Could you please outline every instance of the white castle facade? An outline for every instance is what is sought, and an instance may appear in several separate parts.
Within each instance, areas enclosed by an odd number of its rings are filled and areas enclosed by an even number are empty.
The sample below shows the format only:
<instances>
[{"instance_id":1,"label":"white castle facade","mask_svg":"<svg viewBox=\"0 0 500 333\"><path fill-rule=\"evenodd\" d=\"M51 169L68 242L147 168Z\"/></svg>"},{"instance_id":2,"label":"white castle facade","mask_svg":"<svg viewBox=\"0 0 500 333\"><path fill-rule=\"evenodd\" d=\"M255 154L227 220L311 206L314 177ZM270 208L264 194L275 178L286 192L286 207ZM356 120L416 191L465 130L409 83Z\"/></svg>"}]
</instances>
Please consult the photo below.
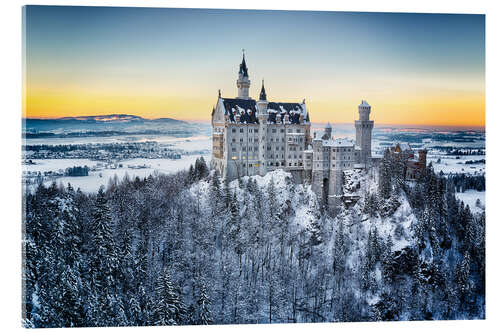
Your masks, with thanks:
<instances>
[{"instance_id":1,"label":"white castle facade","mask_svg":"<svg viewBox=\"0 0 500 333\"><path fill-rule=\"evenodd\" d=\"M237 98L224 98L219 94L216 105L212 111L212 123L213 145L212 165L222 176L231 180L244 176L263 175L276 169L283 169L291 173L298 182L311 183L313 191L329 205L333 205L342 197L343 173L345 169L366 168L371 165L371 134L374 123L369 117L372 108L365 100L358 106L359 120L355 120L356 136L356 143L346 139L334 139L330 123L325 127L324 131L316 133L311 138L311 122L304 99L301 103L285 103L268 101L263 81L258 101L253 99L249 95L250 81L244 55L239 69L237 82L238 94Z\"/></svg>"}]
</instances>

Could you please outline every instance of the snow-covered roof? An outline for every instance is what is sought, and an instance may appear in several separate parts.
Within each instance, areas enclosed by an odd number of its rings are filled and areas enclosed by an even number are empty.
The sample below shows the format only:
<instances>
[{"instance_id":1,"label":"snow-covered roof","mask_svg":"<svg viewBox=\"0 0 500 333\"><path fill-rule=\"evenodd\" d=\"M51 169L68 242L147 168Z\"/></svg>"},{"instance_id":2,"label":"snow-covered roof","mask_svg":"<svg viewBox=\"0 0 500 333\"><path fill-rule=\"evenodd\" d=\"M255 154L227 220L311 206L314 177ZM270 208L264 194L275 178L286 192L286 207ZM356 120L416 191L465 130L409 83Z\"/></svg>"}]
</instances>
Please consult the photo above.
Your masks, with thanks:
<instances>
[{"instance_id":1,"label":"snow-covered roof","mask_svg":"<svg viewBox=\"0 0 500 333\"><path fill-rule=\"evenodd\" d=\"M399 144L402 151L412 150L409 144L407 143L401 143Z\"/></svg>"},{"instance_id":2,"label":"snow-covered roof","mask_svg":"<svg viewBox=\"0 0 500 333\"><path fill-rule=\"evenodd\" d=\"M322 140L329 139L327 134L326 131L316 131L315 134L314 140Z\"/></svg>"},{"instance_id":3,"label":"snow-covered roof","mask_svg":"<svg viewBox=\"0 0 500 333\"><path fill-rule=\"evenodd\" d=\"M236 115L239 115L239 122L247 124L258 123L256 104L255 100L249 99L243 99L221 98L221 102L222 102L225 110L225 114L228 115L231 122L236 122Z\"/></svg>"},{"instance_id":4,"label":"snow-covered roof","mask_svg":"<svg viewBox=\"0 0 500 333\"><path fill-rule=\"evenodd\" d=\"M292 103L272 102L268 102L268 122L272 123L276 123L276 117L278 113L281 115L281 119L284 119L285 114L288 114L288 121L293 124L299 124L301 115L303 117L305 122L309 122L309 116L307 112L305 104L299 103Z\"/></svg>"}]
</instances>

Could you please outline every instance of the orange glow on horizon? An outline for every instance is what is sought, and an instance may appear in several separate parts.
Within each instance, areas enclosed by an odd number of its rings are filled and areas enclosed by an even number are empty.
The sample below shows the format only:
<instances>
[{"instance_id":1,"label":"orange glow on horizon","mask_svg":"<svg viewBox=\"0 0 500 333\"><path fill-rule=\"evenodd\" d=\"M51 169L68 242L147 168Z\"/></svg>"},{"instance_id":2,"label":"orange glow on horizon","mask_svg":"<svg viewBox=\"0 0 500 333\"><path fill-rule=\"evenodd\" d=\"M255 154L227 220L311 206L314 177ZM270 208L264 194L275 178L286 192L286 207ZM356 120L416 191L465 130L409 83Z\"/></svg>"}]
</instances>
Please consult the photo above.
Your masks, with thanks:
<instances>
[{"instance_id":1,"label":"orange glow on horizon","mask_svg":"<svg viewBox=\"0 0 500 333\"><path fill-rule=\"evenodd\" d=\"M28 89L26 101L22 116L26 118L51 118L119 114L128 114L140 116L147 119L161 118L165 117L190 121L209 122L212 108L216 101L215 97L176 96L120 94L116 92L112 94L93 93L81 94L76 91L36 91ZM465 94L461 96L430 96L426 98L401 98L389 100L375 97L366 99L372 106L371 118L378 124L405 124L439 126L485 126L485 101L484 94ZM357 111L358 99L333 99L312 100L306 102L312 123L318 123L352 123L358 116Z\"/></svg>"}]
</instances>

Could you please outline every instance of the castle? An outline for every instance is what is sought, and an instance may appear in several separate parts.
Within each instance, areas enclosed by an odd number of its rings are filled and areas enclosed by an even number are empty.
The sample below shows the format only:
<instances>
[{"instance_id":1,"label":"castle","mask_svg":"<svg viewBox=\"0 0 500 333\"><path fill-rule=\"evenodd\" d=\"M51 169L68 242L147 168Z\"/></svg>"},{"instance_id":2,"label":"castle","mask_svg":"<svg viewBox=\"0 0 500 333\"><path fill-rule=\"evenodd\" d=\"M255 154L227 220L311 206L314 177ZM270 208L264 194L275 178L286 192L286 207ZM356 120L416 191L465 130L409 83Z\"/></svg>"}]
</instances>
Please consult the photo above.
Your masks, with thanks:
<instances>
[{"instance_id":1,"label":"castle","mask_svg":"<svg viewBox=\"0 0 500 333\"><path fill-rule=\"evenodd\" d=\"M405 179L411 181L417 179L425 169L427 164L427 149L418 149L418 157L416 156L414 151L409 144L405 143L397 143L395 146L390 148L390 152L394 159L398 154L404 162L405 160Z\"/></svg>"},{"instance_id":2,"label":"castle","mask_svg":"<svg viewBox=\"0 0 500 333\"><path fill-rule=\"evenodd\" d=\"M277 169L283 169L291 173L297 182L311 183L313 191L329 206L334 206L342 196L343 174L344 170L356 168L368 168L371 164L371 135L374 123L369 117L372 108L365 100L358 106L359 120L355 120L356 136L356 143L346 139L334 139L331 124L327 125L322 132L316 133L311 138L311 123L305 100L300 103L268 102L263 80L258 101L249 96L250 81L244 53L240 66L237 80L238 96L234 98L222 98L220 90L216 105L212 111L213 153L211 163L221 176L232 180L243 176L262 175Z\"/></svg>"}]
</instances>

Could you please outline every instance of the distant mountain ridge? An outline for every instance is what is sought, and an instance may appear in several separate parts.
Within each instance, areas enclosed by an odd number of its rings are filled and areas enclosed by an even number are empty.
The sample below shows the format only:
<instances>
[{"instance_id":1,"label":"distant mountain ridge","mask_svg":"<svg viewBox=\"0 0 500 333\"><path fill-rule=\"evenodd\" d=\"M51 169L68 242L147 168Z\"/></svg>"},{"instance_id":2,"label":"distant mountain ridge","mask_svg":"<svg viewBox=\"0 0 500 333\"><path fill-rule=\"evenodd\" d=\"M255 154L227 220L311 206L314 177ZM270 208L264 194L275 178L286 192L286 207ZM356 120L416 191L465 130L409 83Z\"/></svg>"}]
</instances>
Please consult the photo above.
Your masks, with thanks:
<instances>
[{"instance_id":1,"label":"distant mountain ridge","mask_svg":"<svg viewBox=\"0 0 500 333\"><path fill-rule=\"evenodd\" d=\"M140 116L124 114L111 114L107 115L83 116L68 117L54 118L24 118L25 121L30 122L38 122L42 123L59 122L114 122L164 122L179 123L187 124L187 122L181 120L170 118L164 118L148 119L140 117Z\"/></svg>"},{"instance_id":2,"label":"distant mountain ridge","mask_svg":"<svg viewBox=\"0 0 500 333\"><path fill-rule=\"evenodd\" d=\"M200 131L198 125L181 120L170 118L147 119L139 116L126 114L111 114L105 115L66 117L46 119L42 118L23 118L23 135L30 138L55 136L60 137L85 136L110 136L128 134L146 134L193 135Z\"/></svg>"}]
</instances>

